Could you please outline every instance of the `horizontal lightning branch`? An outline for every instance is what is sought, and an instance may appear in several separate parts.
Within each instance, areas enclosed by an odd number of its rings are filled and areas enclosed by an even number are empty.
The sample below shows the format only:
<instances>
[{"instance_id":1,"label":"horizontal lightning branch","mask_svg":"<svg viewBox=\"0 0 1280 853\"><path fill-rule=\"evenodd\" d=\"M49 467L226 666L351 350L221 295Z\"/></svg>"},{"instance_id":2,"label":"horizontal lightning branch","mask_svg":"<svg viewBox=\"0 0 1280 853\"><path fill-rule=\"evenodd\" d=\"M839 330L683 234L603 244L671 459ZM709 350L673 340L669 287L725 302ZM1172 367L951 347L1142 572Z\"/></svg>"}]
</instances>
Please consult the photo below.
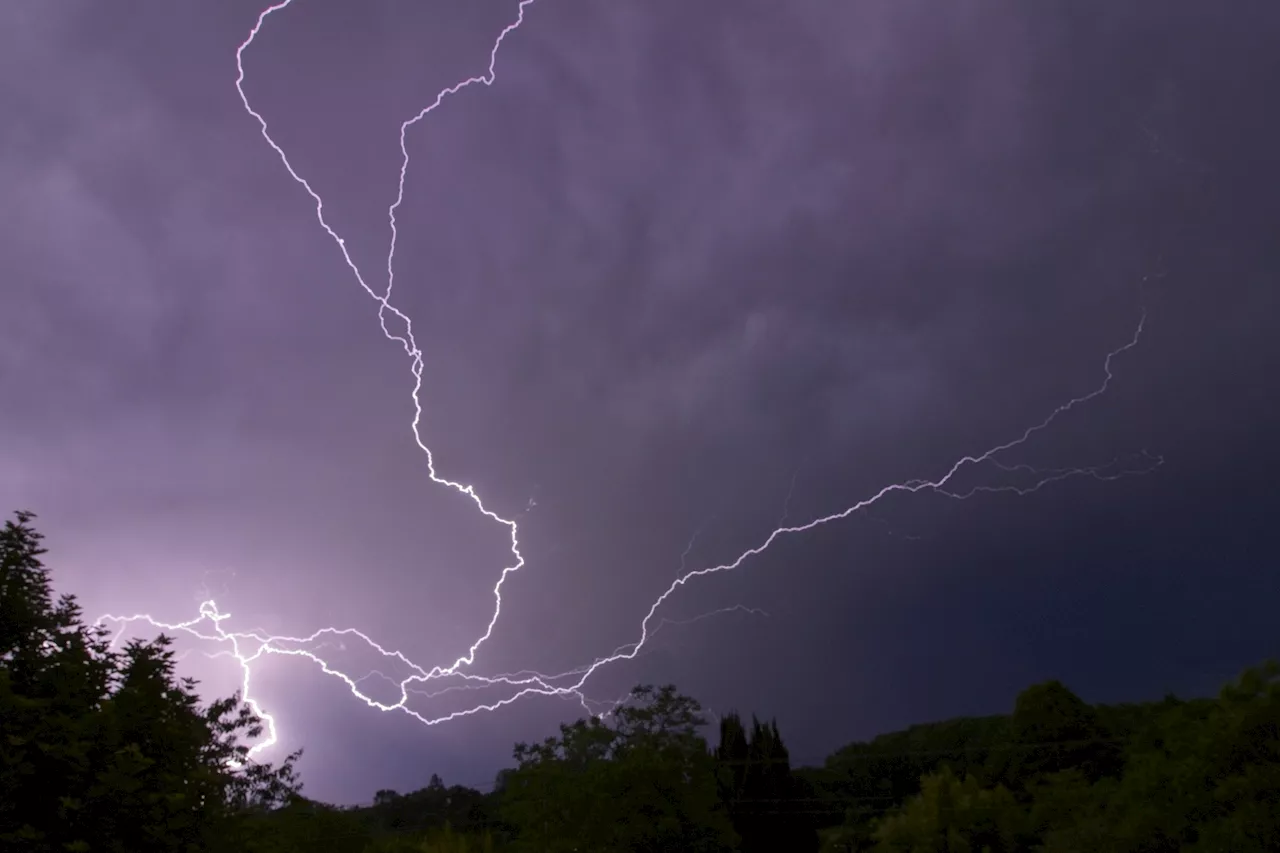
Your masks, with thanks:
<instances>
[{"instance_id":1,"label":"horizontal lightning branch","mask_svg":"<svg viewBox=\"0 0 1280 853\"><path fill-rule=\"evenodd\" d=\"M234 660L242 670L241 696L264 721L266 734L252 749L251 755L272 746L277 740L276 720L259 705L252 692L253 664L266 654L305 658L347 685L353 696L379 711L403 711L427 726L495 710L534 695L577 699L590 714L594 705L616 708L621 700L600 703L585 696L582 689L600 668L639 656L664 625L677 625L731 612L765 615L762 611L737 605L685 620L655 618L660 607L680 588L694 579L734 570L772 546L777 539L851 517L894 494L926 491L962 501L985 491L1026 495L1070 477L1090 477L1103 480L1154 470L1164 460L1143 450L1136 466L1121 465L1118 459L1104 465L1046 470L1002 462L996 457L1027 442L1071 410L1107 392L1113 379L1113 360L1138 344L1147 318L1144 311L1129 342L1107 354L1103 366L1104 378L1091 392L1067 401L1008 441L956 460L940 477L896 482L837 512L797 524L786 524L790 491L778 526L757 544L726 563L690 570L684 565L694 541L684 551L678 576L649 606L639 625L638 638L587 664L561 673L547 674L528 670L485 677L468 671L479 649L492 635L501 616L503 583L524 565L516 522L489 509L472 486L439 475L432 452L421 436L423 354L413 335L411 319L391 303L397 230L396 213L403 201L409 162L407 133L451 96L474 84L493 85L499 49L508 35L520 27L533 0L519 1L516 20L501 31L490 50L487 71L440 91L428 106L399 126L401 162L395 199L388 209L390 235L385 288L380 292L367 282L340 236L326 220L323 199L296 170L269 132L265 118L252 107L245 91L244 56L269 18L293 4L294 0L283 0L263 10L236 54L236 88L243 106L289 174L313 200L318 223L333 240L357 282L376 303L382 334L402 347L411 362L413 415L411 427L414 440L425 456L430 480L466 496L482 514L507 529L512 562L503 568L493 588L495 607L487 625L465 652L447 665L421 666L400 651L387 649L359 629L326 627L304 636L272 635L260 629L233 631L223 626L230 617L211 598L200 605L197 617L185 622L165 623L148 614L104 615L97 622L119 624L114 643L135 623L194 638L217 648L207 656ZM464 696L473 691L502 692L500 698L473 702L462 709L432 715L410 707L410 695L429 701L451 694ZM356 677L334 662L333 649L344 655L350 646L379 657L383 664ZM954 482L960 471L985 464L1013 481L956 489ZM375 684L398 696L384 701L372 698Z\"/></svg>"}]
</instances>

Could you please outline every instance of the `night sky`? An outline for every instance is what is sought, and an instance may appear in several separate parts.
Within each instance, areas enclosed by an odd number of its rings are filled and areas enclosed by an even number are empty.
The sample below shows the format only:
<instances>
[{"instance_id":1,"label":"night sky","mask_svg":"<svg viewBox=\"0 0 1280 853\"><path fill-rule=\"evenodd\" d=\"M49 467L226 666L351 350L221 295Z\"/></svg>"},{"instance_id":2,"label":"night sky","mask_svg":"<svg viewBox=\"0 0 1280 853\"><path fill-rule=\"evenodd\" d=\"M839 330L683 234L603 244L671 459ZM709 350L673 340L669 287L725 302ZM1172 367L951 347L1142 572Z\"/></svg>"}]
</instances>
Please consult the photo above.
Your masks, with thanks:
<instances>
[{"instance_id":1,"label":"night sky","mask_svg":"<svg viewBox=\"0 0 1280 853\"><path fill-rule=\"evenodd\" d=\"M959 459L1016 438L1062 404L1102 387L1106 354L1127 344L1147 312L1139 344L1114 357L1108 389L990 464L964 468L952 488L1029 484L1072 465L1095 471L1030 493L893 494L847 519L784 538L734 571L695 579L671 596L649 626L668 620L636 660L603 667L583 688L592 699L612 700L638 682L674 683L712 708L775 715L795 761L817 762L839 745L919 721L1008 710L1022 686L1058 677L1091 702L1209 693L1244 667L1278 654L1276 546L1280 263L1280 8L1272 0L1103 2L537 0L499 50L495 86L471 85L412 128L392 294L423 351L421 431L441 476L472 484L497 514L517 520L526 565L504 583L502 617L469 672L568 671L638 639L641 618L682 570L729 562L777 528L837 512L896 482L939 478ZM236 629L303 636L325 626L354 627L426 667L451 664L485 629L508 552L508 533L457 492L433 483L414 439L411 360L379 330L378 311L236 93L236 53L263 9L259 2L56 2L0 4L0 506L37 512L58 588L78 594L88 615L148 613L165 623L192 619L210 596ZM297 0L268 20L244 56L245 90L370 284L383 290L399 165L398 128L448 86L486 71L495 37L517 17L516 0ZM270 656L253 664L253 693L280 726L273 758L301 745L307 794L334 802L368 802L377 788L418 789L436 771L448 782L487 788L517 739L539 739L584 711L574 699L531 696L495 712L431 726L369 708L305 658ZM189 644L181 667L223 696L240 678L224 646ZM363 643L332 638L309 649L358 677L377 664ZM449 713L480 693L411 698L424 714ZM380 701L397 693L375 677L361 684Z\"/></svg>"}]
</instances>

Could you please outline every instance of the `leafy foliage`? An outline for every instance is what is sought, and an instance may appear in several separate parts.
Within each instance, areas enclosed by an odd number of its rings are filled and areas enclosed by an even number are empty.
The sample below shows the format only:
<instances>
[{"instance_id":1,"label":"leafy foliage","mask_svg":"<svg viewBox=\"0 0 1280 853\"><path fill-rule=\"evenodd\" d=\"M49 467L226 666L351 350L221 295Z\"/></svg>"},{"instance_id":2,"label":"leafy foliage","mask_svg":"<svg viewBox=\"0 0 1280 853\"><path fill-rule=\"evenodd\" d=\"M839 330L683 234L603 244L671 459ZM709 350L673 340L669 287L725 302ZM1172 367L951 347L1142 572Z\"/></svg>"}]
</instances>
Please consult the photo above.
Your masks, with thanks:
<instances>
[{"instance_id":1,"label":"leafy foliage","mask_svg":"<svg viewBox=\"0 0 1280 853\"><path fill-rule=\"evenodd\" d=\"M599 717L560 727L560 735L536 744L517 743L513 752L518 766L507 776L502 796L504 811L525 848L550 853L561 850L624 851L729 851L738 841L718 795L715 761L698 729L706 724L698 703L668 687L638 686L631 694L630 701L617 709L606 722Z\"/></svg>"},{"instance_id":2,"label":"leafy foliage","mask_svg":"<svg viewBox=\"0 0 1280 853\"><path fill-rule=\"evenodd\" d=\"M984 788L974 776L966 776L961 780L948 768L924 778L921 793L897 812L880 821L874 835L876 852L905 851L912 853L940 850L950 853L1008 853L1023 849L1025 818L1011 792L1002 786Z\"/></svg>"},{"instance_id":3,"label":"leafy foliage","mask_svg":"<svg viewBox=\"0 0 1280 853\"><path fill-rule=\"evenodd\" d=\"M426 788L405 795L389 790L381 790L375 795L374 804L367 814L374 825L380 831L395 833L423 833L446 829L463 833L496 826L497 818L492 800L483 796L479 791L459 785L446 786L438 775L432 774Z\"/></svg>"},{"instance_id":4,"label":"leafy foliage","mask_svg":"<svg viewBox=\"0 0 1280 853\"><path fill-rule=\"evenodd\" d=\"M917 752L917 756L935 755L939 763L921 775L918 791L888 807L869 808L852 802L843 827L828 833L828 850L985 850L1098 851L1104 853L1171 851L1259 851L1280 849L1280 668L1270 663L1247 671L1215 699L1184 702L1169 696L1159 703L1094 708L1081 701L1057 681L1034 686L1020 694L1010 717L989 724L1006 732L1003 749L989 743L986 724L970 730L983 733L972 752L985 758L972 774L953 770L950 759L957 748ZM853 781L849 788L866 791L873 778ZM889 792L902 782L894 778L880 789ZM838 787L829 765L825 783ZM847 764L837 766L849 775L858 772Z\"/></svg>"},{"instance_id":5,"label":"leafy foliage","mask_svg":"<svg viewBox=\"0 0 1280 853\"><path fill-rule=\"evenodd\" d=\"M131 643L120 652L111 648L104 629L87 626L73 596L54 599L40 536L31 526L32 514L20 513L0 531L0 718L4 724L0 749L0 848L16 851L73 850L128 851L132 853L205 849L219 833L226 833L244 810L272 808L297 789L292 755L278 768L251 762L243 739L260 735L260 723L234 696L201 708L191 680L178 680L168 639Z\"/></svg>"}]
</instances>

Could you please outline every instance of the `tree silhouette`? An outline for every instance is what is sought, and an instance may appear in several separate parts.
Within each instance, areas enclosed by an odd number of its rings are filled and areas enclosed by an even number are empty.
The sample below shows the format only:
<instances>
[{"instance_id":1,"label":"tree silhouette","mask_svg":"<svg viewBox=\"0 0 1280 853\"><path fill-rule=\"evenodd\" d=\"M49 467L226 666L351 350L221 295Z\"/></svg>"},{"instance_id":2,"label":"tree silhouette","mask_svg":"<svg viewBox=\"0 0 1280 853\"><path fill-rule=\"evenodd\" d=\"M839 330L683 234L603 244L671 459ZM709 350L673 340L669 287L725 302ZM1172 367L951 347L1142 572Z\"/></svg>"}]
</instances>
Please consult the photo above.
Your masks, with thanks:
<instances>
[{"instance_id":1,"label":"tree silhouette","mask_svg":"<svg viewBox=\"0 0 1280 853\"><path fill-rule=\"evenodd\" d=\"M277 768L250 760L244 739L261 736L261 723L235 696L201 706L192 680L178 680L169 639L134 641L118 652L110 647L105 628L87 626L74 596L53 597L50 574L40 558L45 553L29 512L20 512L0 530L0 713L4 736L0 743L0 848L9 851L202 851L230 838L246 811L277 806L299 789L294 770L296 752Z\"/></svg>"},{"instance_id":2,"label":"tree silhouette","mask_svg":"<svg viewBox=\"0 0 1280 853\"><path fill-rule=\"evenodd\" d=\"M571 850L710 853L734 849L734 832L717 794L715 762L698 730L705 724L698 702L677 693L673 687L640 686L606 721L598 717L560 726L560 735L536 744L517 743L513 752L519 766L506 776L502 797L504 814L517 830L524 849L548 853Z\"/></svg>"},{"instance_id":3,"label":"tree silhouette","mask_svg":"<svg viewBox=\"0 0 1280 853\"><path fill-rule=\"evenodd\" d=\"M731 713L721 718L719 743L715 753L718 764L721 796L729 810L734 827L742 840L740 849L745 853L782 850L804 853L818 850L819 842L813 823L806 814L799 796L801 789L791 772L789 753L773 720L766 726L753 716L749 735L738 714Z\"/></svg>"}]
</instances>

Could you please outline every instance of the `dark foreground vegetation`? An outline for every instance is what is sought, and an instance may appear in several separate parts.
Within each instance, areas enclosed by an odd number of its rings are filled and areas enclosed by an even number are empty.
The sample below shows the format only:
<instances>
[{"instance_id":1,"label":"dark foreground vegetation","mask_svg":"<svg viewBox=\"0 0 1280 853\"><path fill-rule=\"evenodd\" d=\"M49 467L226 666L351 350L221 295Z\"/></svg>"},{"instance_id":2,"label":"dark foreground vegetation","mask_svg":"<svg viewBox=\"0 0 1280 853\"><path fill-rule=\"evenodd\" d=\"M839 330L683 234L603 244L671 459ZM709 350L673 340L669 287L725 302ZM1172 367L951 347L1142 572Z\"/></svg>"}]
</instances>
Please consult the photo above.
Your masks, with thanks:
<instances>
[{"instance_id":1,"label":"dark foreground vegetation","mask_svg":"<svg viewBox=\"0 0 1280 853\"><path fill-rule=\"evenodd\" d=\"M501 772L490 792L445 785L437 776L414 794L379 791L368 808L336 808L303 798L292 754L276 767L248 760L246 741L260 735L258 720L236 697L201 706L192 682L178 679L167 639L111 649L106 632L85 624L74 598L54 599L30 514L20 514L0 531L0 851L311 853L530 851L538 853L640 851L647 853L877 851L1280 851L1280 669L1271 664L1248 671L1213 699L1090 707L1057 681L1032 686L1017 697L1012 714L923 725L843 747L820 768L792 768L777 725L723 718L716 749L709 749L698 703L670 688L642 687L610 718L578 721L541 743L515 745L515 766Z\"/></svg>"}]
</instances>

